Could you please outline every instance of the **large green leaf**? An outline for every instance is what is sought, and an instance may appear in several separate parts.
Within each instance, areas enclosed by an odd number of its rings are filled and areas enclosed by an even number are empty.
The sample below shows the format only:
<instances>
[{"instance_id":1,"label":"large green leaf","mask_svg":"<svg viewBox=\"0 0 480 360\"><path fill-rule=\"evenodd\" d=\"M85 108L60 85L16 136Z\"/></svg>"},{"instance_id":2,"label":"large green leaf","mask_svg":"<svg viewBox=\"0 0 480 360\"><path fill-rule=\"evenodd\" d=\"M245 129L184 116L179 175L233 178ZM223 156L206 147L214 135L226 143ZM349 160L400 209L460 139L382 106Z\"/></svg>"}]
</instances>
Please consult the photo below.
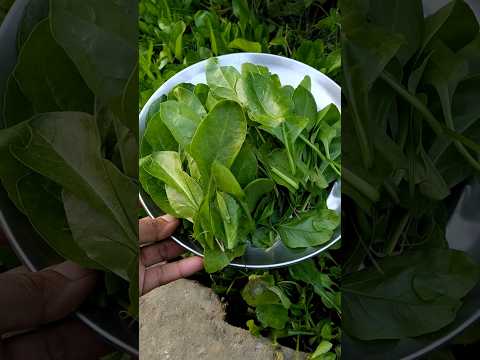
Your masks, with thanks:
<instances>
[{"instance_id":1,"label":"large green leaf","mask_svg":"<svg viewBox=\"0 0 480 360\"><path fill-rule=\"evenodd\" d=\"M87 0L80 2L69 0L50 0L50 19L52 32L55 39L65 50L77 67L88 85L94 93L105 101L121 96L137 60L137 36L135 28L136 17L130 16L136 13L136 3L126 0L107 0L103 1Z\"/></svg>"},{"instance_id":2,"label":"large green leaf","mask_svg":"<svg viewBox=\"0 0 480 360\"><path fill-rule=\"evenodd\" d=\"M469 5L463 0L453 0L430 16L426 18L425 25L425 30L423 38L423 49L430 43L436 40L440 40L445 43L448 47L454 51L459 50L473 40L478 35L479 25L473 12Z\"/></svg>"},{"instance_id":3,"label":"large green leaf","mask_svg":"<svg viewBox=\"0 0 480 360\"><path fill-rule=\"evenodd\" d=\"M406 64L409 59L414 55L421 45L424 23L424 16L421 2L416 0L396 0L392 1L370 0L370 6L369 13L373 21L389 31L403 36L404 42L397 53L397 57L402 64Z\"/></svg>"},{"instance_id":4,"label":"large green leaf","mask_svg":"<svg viewBox=\"0 0 480 360\"><path fill-rule=\"evenodd\" d=\"M102 158L100 150L101 144L96 124L92 116L84 113L67 112L39 114L29 122L32 132L32 137L30 141L25 147L18 145L11 148L14 156L31 169L57 183L83 203L89 206L107 219L118 228L122 236L117 240L134 252L138 249L136 237L137 230L134 194L136 193L136 187L130 179L124 175L110 162ZM74 147L76 151L70 151Z\"/></svg>"},{"instance_id":5,"label":"large green leaf","mask_svg":"<svg viewBox=\"0 0 480 360\"><path fill-rule=\"evenodd\" d=\"M246 108L251 119L265 126L274 128L279 126L283 122L291 106L292 101L282 89L279 81L276 81L274 77L268 74L262 74L254 72L250 72L242 71L242 75L236 86L236 90L240 101Z\"/></svg>"},{"instance_id":6,"label":"large green leaf","mask_svg":"<svg viewBox=\"0 0 480 360\"><path fill-rule=\"evenodd\" d=\"M65 52L56 42L52 36L48 19L44 19L38 24L31 35L25 43L19 55L18 61L14 71L14 76L22 92L32 105L35 113L58 111L62 110L92 112L93 106L93 97L79 73ZM10 123L16 123L15 119L6 119Z\"/></svg>"},{"instance_id":7,"label":"large green leaf","mask_svg":"<svg viewBox=\"0 0 480 360\"><path fill-rule=\"evenodd\" d=\"M99 269L104 269L89 258L81 243L77 243L73 236L68 224L61 195L61 187L34 172L20 179L17 184L18 194L23 206L24 212L36 230L50 246L54 250L65 259L69 259L85 267Z\"/></svg>"},{"instance_id":8,"label":"large green leaf","mask_svg":"<svg viewBox=\"0 0 480 360\"><path fill-rule=\"evenodd\" d=\"M245 142L242 147L231 168L231 170L237 180L242 187L245 186L252 181L257 177L258 166L258 162L255 154L253 146L247 142Z\"/></svg>"},{"instance_id":9,"label":"large green leaf","mask_svg":"<svg viewBox=\"0 0 480 360\"><path fill-rule=\"evenodd\" d=\"M269 304L264 305L260 305L256 307L256 315L259 321L266 327L270 327L276 329L283 329L287 323L289 319L288 310L281 305Z\"/></svg>"},{"instance_id":10,"label":"large green leaf","mask_svg":"<svg viewBox=\"0 0 480 360\"><path fill-rule=\"evenodd\" d=\"M193 178L183 171L181 161L178 153L170 151L156 152L149 156L151 160L144 160L142 167L147 173L163 182L166 186L165 191L171 207L178 215L191 220L199 210L203 199L203 191Z\"/></svg>"},{"instance_id":11,"label":"large green leaf","mask_svg":"<svg viewBox=\"0 0 480 360\"><path fill-rule=\"evenodd\" d=\"M302 214L297 218L280 224L277 229L284 244L291 248L299 248L313 246L317 246L327 242L332 239L333 231L340 225L340 217L336 212L326 209L322 209Z\"/></svg>"},{"instance_id":12,"label":"large green leaf","mask_svg":"<svg viewBox=\"0 0 480 360\"><path fill-rule=\"evenodd\" d=\"M196 130L201 121L200 116L188 106L176 101L169 100L160 104L160 108L159 108L161 120L166 126L175 139L183 148L187 148L191 143Z\"/></svg>"},{"instance_id":13,"label":"large green leaf","mask_svg":"<svg viewBox=\"0 0 480 360\"><path fill-rule=\"evenodd\" d=\"M146 157L141 159L139 169L139 180L143 188L162 211L173 216L178 216L173 209L168 200L165 188L165 184L154 177L147 172L145 168L148 167L148 162L152 161L151 156Z\"/></svg>"},{"instance_id":14,"label":"large green leaf","mask_svg":"<svg viewBox=\"0 0 480 360\"><path fill-rule=\"evenodd\" d=\"M206 71L206 75L207 83L210 87L214 95L220 98L235 100L238 98L235 91L236 85L240 77L240 73L232 66L220 66L217 59L209 59L207 63Z\"/></svg>"},{"instance_id":15,"label":"large green leaf","mask_svg":"<svg viewBox=\"0 0 480 360\"><path fill-rule=\"evenodd\" d=\"M198 127L191 144L190 149L191 155L195 160L203 177L208 178L210 171L211 165L216 161L229 168L233 163L239 152L245 140L247 131L247 123L242 109L239 104L232 101L220 101L201 123Z\"/></svg>"},{"instance_id":16,"label":"large green leaf","mask_svg":"<svg viewBox=\"0 0 480 360\"><path fill-rule=\"evenodd\" d=\"M386 339L393 339L418 336L438 330L452 321L461 304L460 300L478 281L479 269L465 253L455 250L431 249L407 253L399 256L389 257L379 261L381 272L374 268L369 268L346 276L342 283L342 303L344 327L349 334L363 340Z\"/></svg>"}]
</instances>

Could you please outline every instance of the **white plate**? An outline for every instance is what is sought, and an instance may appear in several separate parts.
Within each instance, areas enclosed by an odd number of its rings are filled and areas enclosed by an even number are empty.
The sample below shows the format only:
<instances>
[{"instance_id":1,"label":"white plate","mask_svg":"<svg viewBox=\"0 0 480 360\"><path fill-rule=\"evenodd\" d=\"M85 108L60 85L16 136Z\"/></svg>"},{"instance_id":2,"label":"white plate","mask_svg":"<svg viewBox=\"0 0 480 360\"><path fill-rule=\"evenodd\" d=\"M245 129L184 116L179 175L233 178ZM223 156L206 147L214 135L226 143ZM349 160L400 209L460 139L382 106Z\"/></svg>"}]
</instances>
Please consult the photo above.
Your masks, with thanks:
<instances>
[{"instance_id":1,"label":"white plate","mask_svg":"<svg viewBox=\"0 0 480 360\"><path fill-rule=\"evenodd\" d=\"M268 67L271 73L279 75L282 85L298 86L307 74L311 79L311 91L316 101L319 110L332 103L340 110L341 106L341 89L333 80L315 69L298 61L275 55L252 53L237 53L217 57L221 66L233 66L239 70L242 64L247 62ZM245 255L230 264L232 266L246 268L273 268L291 265L312 257L324 251L339 241L341 237L339 228L330 241L319 247L303 249L290 249L286 247L279 241L269 249L262 249L251 247L247 248ZM178 83L190 83L195 84L206 83L206 77L205 70L207 61L205 60L190 66L175 75L163 84L151 97L141 111L139 122L140 138L142 137L149 108L164 95L168 94ZM335 183L327 200L327 207L340 213L341 199L340 183ZM149 216L154 217L161 215L161 211L153 202L145 192L141 191L139 200ZM190 239L174 236L173 239L182 246L197 255L202 256L202 249L198 244Z\"/></svg>"}]
</instances>

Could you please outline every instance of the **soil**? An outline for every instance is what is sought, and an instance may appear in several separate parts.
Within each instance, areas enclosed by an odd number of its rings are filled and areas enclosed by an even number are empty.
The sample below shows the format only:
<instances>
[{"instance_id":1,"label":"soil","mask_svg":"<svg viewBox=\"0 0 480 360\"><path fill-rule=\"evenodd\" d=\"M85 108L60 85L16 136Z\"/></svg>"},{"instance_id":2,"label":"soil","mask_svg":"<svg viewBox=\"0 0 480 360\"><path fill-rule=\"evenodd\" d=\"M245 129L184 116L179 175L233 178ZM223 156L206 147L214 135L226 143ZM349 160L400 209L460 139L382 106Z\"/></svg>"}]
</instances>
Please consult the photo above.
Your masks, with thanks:
<instances>
[{"instance_id":1,"label":"soil","mask_svg":"<svg viewBox=\"0 0 480 360\"><path fill-rule=\"evenodd\" d=\"M291 349L279 346L275 348L268 339L254 337L246 330L231 325L225 322L225 309L216 294L212 290L201 285L194 281L182 279L160 287L143 296L140 300L140 359L145 360L301 360L306 359L306 353L297 353Z\"/></svg>"}]
</instances>

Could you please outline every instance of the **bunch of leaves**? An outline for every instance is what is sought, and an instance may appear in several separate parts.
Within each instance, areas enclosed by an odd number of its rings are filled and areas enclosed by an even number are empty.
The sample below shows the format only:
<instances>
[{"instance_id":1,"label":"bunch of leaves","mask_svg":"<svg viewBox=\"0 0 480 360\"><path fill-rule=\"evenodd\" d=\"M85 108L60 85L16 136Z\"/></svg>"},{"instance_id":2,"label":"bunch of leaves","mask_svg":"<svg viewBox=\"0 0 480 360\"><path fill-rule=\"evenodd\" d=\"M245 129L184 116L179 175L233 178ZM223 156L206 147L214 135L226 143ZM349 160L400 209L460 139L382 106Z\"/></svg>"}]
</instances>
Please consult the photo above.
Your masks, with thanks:
<instances>
[{"instance_id":1,"label":"bunch of leaves","mask_svg":"<svg viewBox=\"0 0 480 360\"><path fill-rule=\"evenodd\" d=\"M309 359L333 359L340 358L340 346L341 330L338 325L340 318L340 292L337 283L341 275L341 266L329 255L324 253L319 257L291 267L274 271L245 271L226 267L221 273L197 275L195 279L212 288L226 304L227 321L233 325L247 328L255 336L269 337L274 345L278 344L309 353Z\"/></svg>"},{"instance_id":2,"label":"bunch of leaves","mask_svg":"<svg viewBox=\"0 0 480 360\"><path fill-rule=\"evenodd\" d=\"M361 1L347 0L342 3L343 28L342 35L344 89L347 100L343 113L343 220L343 244L346 255L342 283L343 326L347 333L361 340L408 338L432 333L451 323L462 304L462 299L479 280L479 267L463 252L449 249L444 235L450 207L456 200L458 189L480 172L480 110L478 100L480 84L480 44L479 25L469 6L460 0L454 0L429 17L424 18L421 2L414 0L396 2L396 7L382 0Z\"/></svg>"},{"instance_id":3,"label":"bunch of leaves","mask_svg":"<svg viewBox=\"0 0 480 360\"><path fill-rule=\"evenodd\" d=\"M278 76L270 73L266 67L247 63L243 64L241 73L232 66L219 66L217 59L213 58L206 63L206 84L179 84L169 94L152 105L147 115L145 133L141 142L140 178L143 188L164 212L185 220L193 225L192 235L204 249L205 267L208 272L220 271L233 259L242 255L247 245L266 248L273 246L279 238L288 248L303 248L319 246L329 241L339 224L339 215L325 206L329 185L340 177L340 113L333 103L319 111L310 90L310 79L307 75L297 88L281 85Z\"/></svg>"},{"instance_id":4,"label":"bunch of leaves","mask_svg":"<svg viewBox=\"0 0 480 360\"><path fill-rule=\"evenodd\" d=\"M136 210L137 144L138 125L137 120L136 34L134 28L135 1L111 1L31 0L26 8L17 37L19 55L2 100L0 140L0 179L11 200L30 221L33 227L58 255L86 267L103 271L105 275L104 293L111 296L136 316L138 309L138 250Z\"/></svg>"},{"instance_id":5,"label":"bunch of leaves","mask_svg":"<svg viewBox=\"0 0 480 360\"><path fill-rule=\"evenodd\" d=\"M166 0L141 0L139 6L140 48L139 46L140 106L144 105L147 100L162 83L177 72L194 63L211 57L240 51L272 53L294 58L331 75L336 75L340 68L340 51L338 47L338 12L336 8L325 4L324 0L294 0L290 1L280 0L269 1L251 0L184 0L180 1Z\"/></svg>"}]
</instances>

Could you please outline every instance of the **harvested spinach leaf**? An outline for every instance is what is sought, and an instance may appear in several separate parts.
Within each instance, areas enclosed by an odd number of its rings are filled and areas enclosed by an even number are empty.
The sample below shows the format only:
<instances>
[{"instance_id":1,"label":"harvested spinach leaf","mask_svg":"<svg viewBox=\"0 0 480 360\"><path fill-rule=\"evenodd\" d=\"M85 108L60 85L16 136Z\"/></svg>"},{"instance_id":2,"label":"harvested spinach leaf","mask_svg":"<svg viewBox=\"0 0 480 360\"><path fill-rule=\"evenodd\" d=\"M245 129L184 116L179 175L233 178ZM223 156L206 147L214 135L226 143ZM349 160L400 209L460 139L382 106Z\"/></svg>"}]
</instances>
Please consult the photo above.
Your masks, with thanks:
<instances>
[{"instance_id":1,"label":"harvested spinach leaf","mask_svg":"<svg viewBox=\"0 0 480 360\"><path fill-rule=\"evenodd\" d=\"M445 237L445 229L452 205L456 202L458 191L480 173L480 114L478 110L478 71L472 49L478 49L479 25L470 7L462 0L452 1L426 19L419 1L395 1L395 7L383 1L372 0L368 3L354 0L344 6L343 56L346 97L343 126L344 153L343 166L343 222L342 232L345 261L343 269L342 294L343 321L347 335L364 340L411 338L436 332L453 322L465 296L479 280L479 267L464 253L450 249Z\"/></svg>"},{"instance_id":2,"label":"harvested spinach leaf","mask_svg":"<svg viewBox=\"0 0 480 360\"><path fill-rule=\"evenodd\" d=\"M318 246L329 241L340 222L339 216L333 211L326 208L325 197L328 185L339 177L340 157L340 115L333 105L319 111L311 93L306 87L310 81L308 77L295 89L282 86L277 76L270 73L266 67L243 63L241 73L232 67L221 67L213 57L206 65L207 83L202 91L215 98L215 103L205 108L188 84L180 84L169 93L166 101L154 105L147 116L147 125L142 142L143 156L140 161L141 182L144 189L164 212L184 219L193 224L193 236L205 249L205 268L210 272L221 270L234 258L242 255L247 244L265 247L271 246L276 241L281 241L290 248L305 248ZM332 166L337 172L327 180L319 171ZM265 321L279 312L272 308L262 309ZM319 176L323 181L323 189L317 187Z\"/></svg>"},{"instance_id":3,"label":"harvested spinach leaf","mask_svg":"<svg viewBox=\"0 0 480 360\"><path fill-rule=\"evenodd\" d=\"M135 23L137 19L133 16L136 6L131 1L88 1L80 3L67 0L33 0L28 3L17 36L18 59L8 81L4 96L1 100L0 161L0 180L14 204L27 216L34 228L58 255L86 267L104 271L109 285L100 289L91 299L112 299L119 307L112 311L125 309L135 318L138 314L138 252L136 203L138 167L137 145L138 76Z\"/></svg>"}]
</instances>

